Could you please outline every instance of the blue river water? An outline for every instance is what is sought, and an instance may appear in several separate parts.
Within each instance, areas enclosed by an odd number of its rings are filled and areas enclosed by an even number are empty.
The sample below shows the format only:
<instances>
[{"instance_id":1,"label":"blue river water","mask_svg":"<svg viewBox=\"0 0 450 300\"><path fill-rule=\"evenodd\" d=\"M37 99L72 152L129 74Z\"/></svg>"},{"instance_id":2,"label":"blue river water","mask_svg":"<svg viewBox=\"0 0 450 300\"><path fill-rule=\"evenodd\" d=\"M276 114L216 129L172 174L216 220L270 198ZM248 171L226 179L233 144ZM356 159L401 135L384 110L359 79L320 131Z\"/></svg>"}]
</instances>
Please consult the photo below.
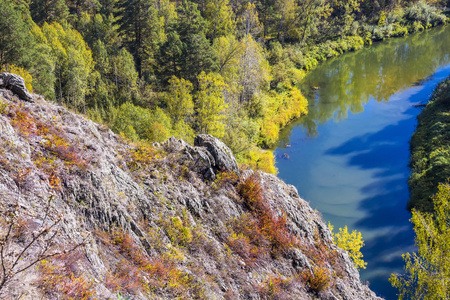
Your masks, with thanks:
<instances>
[{"instance_id":1,"label":"blue river water","mask_svg":"<svg viewBox=\"0 0 450 300\"><path fill-rule=\"evenodd\" d=\"M301 87L309 102L309 114L293 123L281 133L279 143L275 153L280 177L288 183L296 186L301 197L322 214L324 220L331 223L336 229L347 225L350 231L355 229L361 232L365 241L362 251L368 267L360 272L362 281L367 283L378 295L388 299L397 299L396 291L388 281L390 273L403 273L402 253L414 251L414 234L409 220L411 216L406 207L409 196L407 181L409 174L409 141L415 129L417 116L420 110L416 105L425 103L438 83L450 75L450 25L404 38L394 39L374 45L354 53L350 53L326 62L306 76Z\"/></svg>"}]
</instances>

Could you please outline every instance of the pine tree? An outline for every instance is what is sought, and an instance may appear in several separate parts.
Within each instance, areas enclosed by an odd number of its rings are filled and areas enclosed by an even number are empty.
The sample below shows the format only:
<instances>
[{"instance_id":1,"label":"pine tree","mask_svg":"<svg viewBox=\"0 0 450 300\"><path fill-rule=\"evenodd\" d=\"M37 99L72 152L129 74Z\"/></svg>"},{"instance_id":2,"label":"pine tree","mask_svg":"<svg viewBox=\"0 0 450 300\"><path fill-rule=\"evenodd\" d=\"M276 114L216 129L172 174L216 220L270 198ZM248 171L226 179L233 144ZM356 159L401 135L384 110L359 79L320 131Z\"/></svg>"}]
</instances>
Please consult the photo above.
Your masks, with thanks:
<instances>
[{"instance_id":1,"label":"pine tree","mask_svg":"<svg viewBox=\"0 0 450 300\"><path fill-rule=\"evenodd\" d=\"M30 26L25 22L21 8L9 0L0 0L0 69L7 64L13 64L19 66L24 66L29 62L31 54L33 50L33 45L34 40L30 33Z\"/></svg>"},{"instance_id":2,"label":"pine tree","mask_svg":"<svg viewBox=\"0 0 450 300\"><path fill-rule=\"evenodd\" d=\"M207 23L202 17L195 4L186 0L177 10L178 22L169 28L167 35L167 40L161 47L158 59L159 71L164 83L174 75L185 79L195 83L198 75L201 71L208 72L215 70L217 57L213 51L210 44L205 35L207 28Z\"/></svg>"},{"instance_id":3,"label":"pine tree","mask_svg":"<svg viewBox=\"0 0 450 300\"><path fill-rule=\"evenodd\" d=\"M55 22L61 22L64 20L66 20L69 14L69 9L66 4L64 0L32 0L30 4L30 11L33 21L40 25L41 25L45 22L50 23Z\"/></svg>"},{"instance_id":4,"label":"pine tree","mask_svg":"<svg viewBox=\"0 0 450 300\"><path fill-rule=\"evenodd\" d=\"M151 72L149 69L152 63L154 55L158 49L162 34L162 25L160 21L157 17L157 13L152 0L123 0L118 3L118 16L119 18L118 23L126 44L130 53L133 55L138 73L140 78L142 78L145 70Z\"/></svg>"}]
</instances>

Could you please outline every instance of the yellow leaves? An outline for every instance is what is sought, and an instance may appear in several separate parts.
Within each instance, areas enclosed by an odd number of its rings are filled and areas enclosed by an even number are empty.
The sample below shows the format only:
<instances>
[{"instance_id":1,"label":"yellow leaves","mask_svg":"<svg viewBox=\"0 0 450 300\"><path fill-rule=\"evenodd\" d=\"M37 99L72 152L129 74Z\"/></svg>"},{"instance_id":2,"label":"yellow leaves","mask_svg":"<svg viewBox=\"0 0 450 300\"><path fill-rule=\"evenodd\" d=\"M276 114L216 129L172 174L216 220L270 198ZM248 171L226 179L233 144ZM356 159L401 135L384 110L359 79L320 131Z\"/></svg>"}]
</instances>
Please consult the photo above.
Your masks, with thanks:
<instances>
[{"instance_id":1,"label":"yellow leaves","mask_svg":"<svg viewBox=\"0 0 450 300\"><path fill-rule=\"evenodd\" d=\"M273 145L277 142L279 135L279 130L293 120L308 113L308 108L307 110L308 103L306 99L296 87L292 87L288 92L280 93L279 94L273 93L265 97L265 112L261 127L261 139L260 143L269 147Z\"/></svg>"},{"instance_id":2,"label":"yellow leaves","mask_svg":"<svg viewBox=\"0 0 450 300\"><path fill-rule=\"evenodd\" d=\"M437 194L432 197L435 211L434 215L413 210L411 220L414 225L414 229L416 236L415 242L418 249L418 254L414 253L413 254L407 253L402 256L405 262L404 270L407 274L403 276L396 274L392 274L389 280L393 286L400 290L399 299L449 299L450 295L450 291L448 288L448 281L450 277L450 264L448 259L448 255L450 248L448 241L450 238L450 229L448 225L448 217L450 213L450 186L448 183L439 185Z\"/></svg>"},{"instance_id":3,"label":"yellow leaves","mask_svg":"<svg viewBox=\"0 0 450 300\"><path fill-rule=\"evenodd\" d=\"M169 94L166 100L167 109L175 123L193 114L194 110L194 105L191 93L193 89L192 83L182 78L180 79L173 75L169 82Z\"/></svg>"},{"instance_id":4,"label":"yellow leaves","mask_svg":"<svg viewBox=\"0 0 450 300\"><path fill-rule=\"evenodd\" d=\"M223 93L228 90L228 86L219 74L211 73L207 74L203 71L197 76L199 83L199 90L196 96L197 125L200 133L204 133L211 134L219 138L223 136L225 132L224 116L223 113L227 106L224 101L224 97Z\"/></svg>"},{"instance_id":5,"label":"yellow leaves","mask_svg":"<svg viewBox=\"0 0 450 300\"><path fill-rule=\"evenodd\" d=\"M355 230L351 233L348 232L347 225L343 229L339 228L339 233L333 233L333 225L329 224L330 231L332 232L333 238L334 243L340 248L347 251L354 264L357 269L365 269L367 264L362 258L363 256L360 250L364 245L364 242L361 233Z\"/></svg>"},{"instance_id":6,"label":"yellow leaves","mask_svg":"<svg viewBox=\"0 0 450 300\"><path fill-rule=\"evenodd\" d=\"M6 72L13 73L20 76L24 79L26 88L32 93L33 92L32 83L32 75L26 70L20 67L18 67L14 65L9 65L9 64L0 69L1 72Z\"/></svg>"},{"instance_id":7,"label":"yellow leaves","mask_svg":"<svg viewBox=\"0 0 450 300\"><path fill-rule=\"evenodd\" d=\"M209 24L208 35L213 38L217 36L224 36L234 31L235 24L234 19L234 14L229 4L229 0L209 0L206 5L205 16Z\"/></svg>"},{"instance_id":8,"label":"yellow leaves","mask_svg":"<svg viewBox=\"0 0 450 300\"><path fill-rule=\"evenodd\" d=\"M277 174L277 169L275 166L275 161L273 152L269 150L253 149L255 150L251 150L245 151L242 155L237 157L238 161L243 164L249 166L251 169L260 170L268 173Z\"/></svg>"}]
</instances>

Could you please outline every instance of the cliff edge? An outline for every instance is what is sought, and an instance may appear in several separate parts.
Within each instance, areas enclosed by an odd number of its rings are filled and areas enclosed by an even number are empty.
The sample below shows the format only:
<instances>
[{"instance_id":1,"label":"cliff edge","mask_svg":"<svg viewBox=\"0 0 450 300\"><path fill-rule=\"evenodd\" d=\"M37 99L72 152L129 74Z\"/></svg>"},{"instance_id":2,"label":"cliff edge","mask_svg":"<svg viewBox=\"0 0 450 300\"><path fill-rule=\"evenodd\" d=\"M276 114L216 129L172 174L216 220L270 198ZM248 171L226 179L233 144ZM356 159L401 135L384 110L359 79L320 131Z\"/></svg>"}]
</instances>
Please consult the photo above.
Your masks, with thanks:
<instances>
[{"instance_id":1,"label":"cliff edge","mask_svg":"<svg viewBox=\"0 0 450 300\"><path fill-rule=\"evenodd\" d=\"M231 152L222 142L209 135L197 136L194 147L176 138L152 146L129 143L104 126L95 123L62 107L47 102L38 95L32 95L33 102L23 101L4 85L0 87L0 232L1 242L0 298L5 299L308 299L379 299L369 288L361 283L358 273L347 254L332 243L331 233L318 214L298 194L296 189L270 174L239 169Z\"/></svg>"}]
</instances>

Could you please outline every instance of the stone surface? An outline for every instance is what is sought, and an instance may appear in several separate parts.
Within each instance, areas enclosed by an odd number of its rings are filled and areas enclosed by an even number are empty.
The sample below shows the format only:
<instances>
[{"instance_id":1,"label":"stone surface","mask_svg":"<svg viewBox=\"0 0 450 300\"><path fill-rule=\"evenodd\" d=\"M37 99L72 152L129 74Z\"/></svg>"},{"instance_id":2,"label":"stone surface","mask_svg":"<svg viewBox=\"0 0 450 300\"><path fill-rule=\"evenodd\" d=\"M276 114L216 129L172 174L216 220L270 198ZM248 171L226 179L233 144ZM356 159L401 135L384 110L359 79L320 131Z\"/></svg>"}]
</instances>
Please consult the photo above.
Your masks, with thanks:
<instances>
[{"instance_id":1,"label":"stone surface","mask_svg":"<svg viewBox=\"0 0 450 300\"><path fill-rule=\"evenodd\" d=\"M33 97L33 96L28 90L25 85L25 83L24 79L20 76L15 74L4 72L5 73L0 73L0 88L8 89L12 91L14 93L21 99L30 102L34 102Z\"/></svg>"},{"instance_id":2,"label":"stone surface","mask_svg":"<svg viewBox=\"0 0 450 300\"><path fill-rule=\"evenodd\" d=\"M240 172L236 160L233 155L230 149L221 141L213 136L204 134L199 134L195 139L194 145L197 146L206 148L208 152L210 152L214 159L215 163L214 167L216 172L223 171L232 171L239 176Z\"/></svg>"},{"instance_id":3,"label":"stone surface","mask_svg":"<svg viewBox=\"0 0 450 300\"><path fill-rule=\"evenodd\" d=\"M312 247L319 240L323 248L337 253L336 265L325 265L331 274L340 274L332 277L334 284L319 293L312 291L301 280L292 285L277 299L379 299L367 286L361 283L358 273L347 254L332 243L331 234L319 215L299 196L295 187L286 184L274 175L259 173L265 199L276 215L286 215L288 228L305 246L291 249L286 254L275 257L268 256L252 265L248 264L227 246L230 224L249 212L238 192L237 183L220 181L219 172L229 170L239 175L238 181L242 181L252 175L253 171L240 171L230 150L220 141L212 136L200 135L193 146L173 137L160 145L154 145L155 154L148 165L136 167L129 164L135 146L128 144L105 127L67 110L36 98L36 103L19 102L9 91L0 90L7 105L5 112L0 114L0 210L17 203L21 208L19 214L25 219L32 215L37 225L46 214L46 203L51 200L52 211L57 211L64 218L55 243L60 249L66 249L75 243L87 241L82 250L83 255L70 266L94 282L94 296L101 299L114 297L118 294L106 280L112 273L111 269L129 256L117 254L99 238L98 232L108 232L115 228L128 232L140 251L151 259L171 256L179 270L190 276L188 286L179 285L179 294L171 293L169 286L152 288L150 293L122 290L122 295L134 299L173 299L180 296L186 299L196 298L195 291L201 290L204 299L266 299L261 293L261 285L275 275L287 280L314 268L314 264L306 246ZM42 291L40 268L31 268L19 274L0 292L0 299L58 299ZM18 126L14 111L19 107L34 120L38 120L62 136L70 150L86 163L78 165L65 161L48 150L48 137L36 131L34 126L24 129ZM195 233L192 242L180 246L169 233L173 229L169 226L174 218L180 218L185 226ZM51 174L56 174L61 185L51 184ZM10 246L20 249L22 242L17 239ZM44 169L45 165L51 163L52 169ZM33 259L31 254L24 261ZM33 130L28 135L24 130Z\"/></svg>"}]
</instances>

